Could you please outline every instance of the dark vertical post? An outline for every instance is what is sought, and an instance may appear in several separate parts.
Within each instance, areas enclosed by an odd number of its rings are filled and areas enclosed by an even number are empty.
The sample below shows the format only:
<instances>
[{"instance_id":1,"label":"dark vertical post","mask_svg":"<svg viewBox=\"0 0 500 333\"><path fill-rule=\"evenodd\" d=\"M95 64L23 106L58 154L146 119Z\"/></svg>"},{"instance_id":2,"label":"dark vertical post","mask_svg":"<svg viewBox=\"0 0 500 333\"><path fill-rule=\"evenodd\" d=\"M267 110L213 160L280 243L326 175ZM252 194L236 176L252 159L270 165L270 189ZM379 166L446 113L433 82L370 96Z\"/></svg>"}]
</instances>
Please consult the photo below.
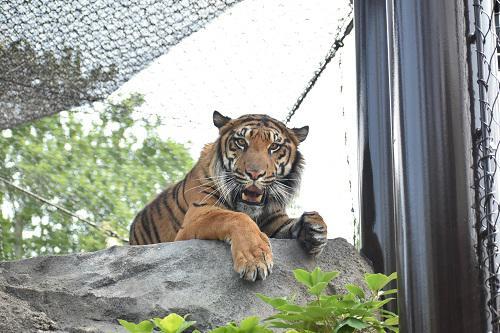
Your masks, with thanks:
<instances>
[{"instance_id":1,"label":"dark vertical post","mask_svg":"<svg viewBox=\"0 0 500 333\"><path fill-rule=\"evenodd\" d=\"M391 126L387 33L386 8L385 0L356 0L354 4L355 8L355 18L358 106L358 133L360 177L359 181L360 187L361 252L369 258L373 263L375 271L389 274L396 271L395 248L395 237L393 221L393 190Z\"/></svg>"},{"instance_id":2,"label":"dark vertical post","mask_svg":"<svg viewBox=\"0 0 500 333\"><path fill-rule=\"evenodd\" d=\"M391 79L391 105L393 117L395 218L396 222L398 282L400 291L398 302L402 333L434 333L451 332L456 333L485 332L484 322L481 317L480 289L472 239L472 181L471 126L467 74L464 2L453 0L388 0L389 43Z\"/></svg>"}]
</instances>

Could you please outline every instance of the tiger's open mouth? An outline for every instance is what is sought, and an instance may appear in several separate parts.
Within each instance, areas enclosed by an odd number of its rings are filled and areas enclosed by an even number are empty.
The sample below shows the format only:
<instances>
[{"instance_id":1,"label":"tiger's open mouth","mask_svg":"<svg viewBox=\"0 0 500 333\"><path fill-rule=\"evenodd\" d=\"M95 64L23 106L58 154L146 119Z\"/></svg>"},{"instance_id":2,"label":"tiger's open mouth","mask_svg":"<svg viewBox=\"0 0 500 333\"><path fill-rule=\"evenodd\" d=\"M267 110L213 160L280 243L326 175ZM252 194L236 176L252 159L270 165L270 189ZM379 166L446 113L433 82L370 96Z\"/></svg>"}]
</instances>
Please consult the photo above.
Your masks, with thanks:
<instances>
[{"instance_id":1,"label":"tiger's open mouth","mask_svg":"<svg viewBox=\"0 0 500 333\"><path fill-rule=\"evenodd\" d=\"M243 190L241 196L242 201L247 204L254 205L259 205L263 204L264 199L264 195L265 193L263 189L261 189L254 185L251 185Z\"/></svg>"}]
</instances>

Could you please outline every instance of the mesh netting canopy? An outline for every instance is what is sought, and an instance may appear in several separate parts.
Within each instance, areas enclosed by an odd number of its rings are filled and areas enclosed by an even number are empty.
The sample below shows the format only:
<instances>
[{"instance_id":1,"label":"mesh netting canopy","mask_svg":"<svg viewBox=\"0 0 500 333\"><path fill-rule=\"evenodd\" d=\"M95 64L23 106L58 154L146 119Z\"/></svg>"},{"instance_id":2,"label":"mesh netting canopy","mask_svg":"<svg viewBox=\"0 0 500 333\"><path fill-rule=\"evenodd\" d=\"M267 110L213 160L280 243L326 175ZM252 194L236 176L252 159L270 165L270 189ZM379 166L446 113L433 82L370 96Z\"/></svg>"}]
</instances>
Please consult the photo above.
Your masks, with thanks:
<instances>
[{"instance_id":1,"label":"mesh netting canopy","mask_svg":"<svg viewBox=\"0 0 500 333\"><path fill-rule=\"evenodd\" d=\"M0 0L0 129L8 128L20 123L104 98L132 76L184 38L203 27L207 23L239 0L139 0L126 0L24 1Z\"/></svg>"}]
</instances>

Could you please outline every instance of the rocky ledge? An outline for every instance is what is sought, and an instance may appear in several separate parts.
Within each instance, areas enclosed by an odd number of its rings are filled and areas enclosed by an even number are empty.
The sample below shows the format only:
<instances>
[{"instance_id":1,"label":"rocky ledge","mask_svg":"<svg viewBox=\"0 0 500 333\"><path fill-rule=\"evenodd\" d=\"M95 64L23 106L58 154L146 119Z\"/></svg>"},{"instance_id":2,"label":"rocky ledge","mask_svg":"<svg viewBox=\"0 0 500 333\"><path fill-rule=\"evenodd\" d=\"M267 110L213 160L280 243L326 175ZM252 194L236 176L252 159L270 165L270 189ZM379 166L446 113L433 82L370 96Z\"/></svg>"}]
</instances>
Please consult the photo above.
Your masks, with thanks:
<instances>
[{"instance_id":1,"label":"rocky ledge","mask_svg":"<svg viewBox=\"0 0 500 333\"><path fill-rule=\"evenodd\" d=\"M304 298L305 290L294 281L292 270L296 268L312 269L318 265L324 270L336 270L342 274L331 285L332 291L339 290L347 283L362 284L364 273L371 271L371 267L345 239L338 238L330 241L322 254L316 259L307 256L295 240L272 240L274 263L273 273L264 281L251 282L243 281L233 272L229 246L223 242L195 240L146 246L132 246L114 247L97 252L60 256L49 256L9 262L0 262L0 332L24 333L33 332L65 332L69 333L124 332L117 323L117 318L135 321L164 316L173 311L182 315L190 313L190 319L197 321L197 328L203 330L232 321L238 321L249 315L257 315L264 318L271 314L272 310L254 295L258 292L270 296L282 296L296 293L298 299Z\"/></svg>"}]
</instances>

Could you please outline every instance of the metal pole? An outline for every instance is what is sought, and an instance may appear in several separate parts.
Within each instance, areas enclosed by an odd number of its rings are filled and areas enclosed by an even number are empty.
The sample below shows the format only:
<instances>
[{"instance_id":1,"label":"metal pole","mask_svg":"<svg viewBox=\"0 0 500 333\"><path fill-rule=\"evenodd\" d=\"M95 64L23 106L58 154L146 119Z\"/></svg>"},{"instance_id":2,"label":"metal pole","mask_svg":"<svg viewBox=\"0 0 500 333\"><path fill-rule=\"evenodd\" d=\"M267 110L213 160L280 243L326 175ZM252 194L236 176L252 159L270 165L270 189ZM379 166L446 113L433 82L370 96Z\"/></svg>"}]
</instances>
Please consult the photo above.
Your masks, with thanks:
<instances>
[{"instance_id":1,"label":"metal pole","mask_svg":"<svg viewBox=\"0 0 500 333\"><path fill-rule=\"evenodd\" d=\"M436 333L449 332L458 333L485 332L478 279L477 263L473 248L473 236L471 222L474 218L471 208L473 202L472 179L472 146L466 54L466 30L464 24L464 2L455 0L388 0L388 31L390 38L391 105L393 117L395 219L396 224L398 281L400 291L398 302L402 333Z\"/></svg>"},{"instance_id":2,"label":"metal pole","mask_svg":"<svg viewBox=\"0 0 500 333\"><path fill-rule=\"evenodd\" d=\"M393 188L391 126L387 34L386 7L385 0L355 0L355 16L356 58L357 63L358 121L359 164L361 245L361 252L372 261L375 271L389 274L396 271L395 240L393 217Z\"/></svg>"}]
</instances>

